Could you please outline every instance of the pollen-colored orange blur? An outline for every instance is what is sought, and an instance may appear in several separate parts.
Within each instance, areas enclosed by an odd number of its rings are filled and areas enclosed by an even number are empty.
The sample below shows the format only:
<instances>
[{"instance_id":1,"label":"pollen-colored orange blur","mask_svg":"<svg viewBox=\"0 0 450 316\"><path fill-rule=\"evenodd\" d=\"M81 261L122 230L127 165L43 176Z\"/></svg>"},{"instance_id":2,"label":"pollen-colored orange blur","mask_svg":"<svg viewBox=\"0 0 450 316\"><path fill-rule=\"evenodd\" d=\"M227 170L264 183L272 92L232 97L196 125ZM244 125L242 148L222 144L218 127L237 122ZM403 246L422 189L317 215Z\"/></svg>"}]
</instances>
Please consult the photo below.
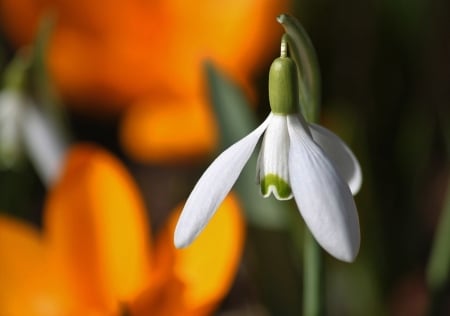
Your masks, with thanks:
<instances>
[{"instance_id":1,"label":"pollen-colored orange blur","mask_svg":"<svg viewBox=\"0 0 450 316\"><path fill-rule=\"evenodd\" d=\"M144 100L135 106L129 109L124 116L121 127L121 142L125 150L129 153L136 159L140 161L157 161L176 162L187 157L191 158L199 156L203 153L212 151L216 143L217 134L214 122L206 103L196 99L184 101L184 107L179 107L177 103L172 100L165 100L159 101L159 107L148 106L147 102L153 102L150 100Z\"/></svg>"},{"instance_id":2,"label":"pollen-colored orange blur","mask_svg":"<svg viewBox=\"0 0 450 316\"><path fill-rule=\"evenodd\" d=\"M0 315L29 315L33 316L64 315L119 315L124 307L129 308L132 315L205 315L213 310L229 289L237 270L243 247L244 224L236 198L231 195L227 198L209 225L192 246L183 250L176 250L173 245L174 226L180 210L172 215L158 235L156 244L152 247L149 226L142 200L132 178L118 160L106 151L92 145L74 145L67 155L65 167L60 179L50 191L44 211L44 227L42 233L24 223L0 215L0 276Z\"/></svg>"},{"instance_id":3,"label":"pollen-colored orange blur","mask_svg":"<svg viewBox=\"0 0 450 316\"><path fill-rule=\"evenodd\" d=\"M118 302L128 301L146 286L150 265L150 253L149 226L145 216L145 208L138 190L131 177L119 161L107 152L92 145L79 145L73 147L67 154L66 163L61 179L56 184L48 196L44 220L46 228L45 234L55 260L62 269L62 275L72 279L66 282L78 286L74 290L78 295L100 310L104 309L113 310ZM70 264L76 261L76 265Z\"/></svg>"},{"instance_id":4,"label":"pollen-colored orange blur","mask_svg":"<svg viewBox=\"0 0 450 316\"><path fill-rule=\"evenodd\" d=\"M63 311L68 309L68 301L71 294L56 286L56 280L52 274L45 253L45 249L43 241L37 229L13 219L4 216L0 216L0 309L0 315L19 316L25 315L34 316L46 315L51 316L62 315Z\"/></svg>"},{"instance_id":5,"label":"pollen-colored orange blur","mask_svg":"<svg viewBox=\"0 0 450 316\"><path fill-rule=\"evenodd\" d=\"M235 196L231 193L225 200L204 230L189 247L179 250L175 249L173 245L173 235L181 207L170 217L166 226L158 236L156 245L157 251L156 270L163 270L165 266L171 268L165 279L164 292L151 290L143 293L131 308L139 315L146 310L153 310L156 315L209 315L227 292L233 281L242 253L242 246L244 242L244 222L239 205Z\"/></svg>"},{"instance_id":6,"label":"pollen-colored orange blur","mask_svg":"<svg viewBox=\"0 0 450 316\"><path fill-rule=\"evenodd\" d=\"M122 107L143 96L190 96L199 92L202 79L201 62L210 58L239 80L248 80L251 73L268 55L269 49L280 33L280 28L276 26L275 17L287 8L286 0L247 0L226 2L218 0L201 0L187 1L179 0L157 1L122 0L74 1L50 0L37 2L32 0L0 0L1 22L6 34L17 45L29 44L35 35L39 17L49 10L57 19L51 43L48 63L61 94L82 102L74 102L79 106L92 105L94 101L107 106Z\"/></svg>"},{"instance_id":7,"label":"pollen-colored orange blur","mask_svg":"<svg viewBox=\"0 0 450 316\"><path fill-rule=\"evenodd\" d=\"M136 111L145 115L141 119L134 112L126 116L121 138L126 152L135 159L146 162L162 162L172 155L183 158L212 152L217 141L217 132L211 126L214 121L207 96L202 63L206 60L211 61L245 87L251 87L251 79L277 47L282 28L276 23L275 17L287 9L289 0L243 0L239 1L201 0L186 1L182 0L151 1L129 0L81 0L75 1L53 0L40 1L28 0L0 0L0 22L6 35L18 46L30 43L35 35L38 19L50 10L56 20L49 47L47 62L58 91L63 97L66 103L81 111L92 113L118 113L135 106L144 107ZM195 113L205 112L190 122L190 116L180 125L180 118L194 106ZM165 128L178 132L161 134L157 132ZM164 117L161 122L151 116ZM180 112L171 119L175 109Z\"/></svg>"}]
</instances>

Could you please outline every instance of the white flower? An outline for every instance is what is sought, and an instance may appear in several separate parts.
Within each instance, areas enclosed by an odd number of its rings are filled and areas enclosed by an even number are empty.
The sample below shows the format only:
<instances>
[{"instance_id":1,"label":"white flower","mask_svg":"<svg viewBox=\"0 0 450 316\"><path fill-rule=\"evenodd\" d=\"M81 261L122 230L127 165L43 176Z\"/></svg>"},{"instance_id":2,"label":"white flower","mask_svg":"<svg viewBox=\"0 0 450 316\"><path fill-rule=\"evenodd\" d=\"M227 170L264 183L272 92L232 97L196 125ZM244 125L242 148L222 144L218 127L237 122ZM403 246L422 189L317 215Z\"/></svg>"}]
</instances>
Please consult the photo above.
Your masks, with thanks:
<instances>
[{"instance_id":1,"label":"white flower","mask_svg":"<svg viewBox=\"0 0 450 316\"><path fill-rule=\"evenodd\" d=\"M352 194L356 194L361 185L362 176L359 164L351 151L338 136L321 126L307 123L300 113L296 113L298 101L296 66L290 58L282 55L272 65L269 77L269 98L272 111L264 122L248 135L230 147L215 159L196 184L185 205L176 227L174 239L175 247L184 247L190 244L202 230L231 189L263 134L264 138L258 160L257 171L262 193L265 198L272 193L279 200L294 198L304 220L317 242L334 257L344 261L353 261L358 252L360 243L359 220Z\"/></svg>"},{"instance_id":2,"label":"white flower","mask_svg":"<svg viewBox=\"0 0 450 316\"><path fill-rule=\"evenodd\" d=\"M10 90L2 90L0 93L0 160L8 166L13 163L13 159L17 159L18 152L22 150L26 152L31 161L44 184L48 186L52 185L58 177L59 173L62 168L63 158L67 145L61 136L55 124L46 112L41 109L29 98L20 91Z\"/></svg>"}]
</instances>

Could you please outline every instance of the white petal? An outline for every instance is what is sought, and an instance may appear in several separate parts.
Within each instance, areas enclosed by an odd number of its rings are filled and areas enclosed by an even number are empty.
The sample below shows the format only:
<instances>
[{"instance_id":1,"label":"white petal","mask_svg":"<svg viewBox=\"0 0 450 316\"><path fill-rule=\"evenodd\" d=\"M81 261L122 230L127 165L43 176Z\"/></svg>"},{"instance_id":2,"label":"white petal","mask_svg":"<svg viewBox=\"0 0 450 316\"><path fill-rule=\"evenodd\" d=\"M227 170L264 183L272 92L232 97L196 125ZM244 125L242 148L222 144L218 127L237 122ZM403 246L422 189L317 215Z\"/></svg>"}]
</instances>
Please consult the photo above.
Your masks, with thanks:
<instances>
[{"instance_id":1,"label":"white petal","mask_svg":"<svg viewBox=\"0 0 450 316\"><path fill-rule=\"evenodd\" d=\"M362 174L359 162L354 155L349 147L335 134L329 130L321 126L314 124L310 124L310 129L314 141L318 143L332 161L340 174L348 184L353 195L357 195L362 183Z\"/></svg>"},{"instance_id":2,"label":"white petal","mask_svg":"<svg viewBox=\"0 0 450 316\"><path fill-rule=\"evenodd\" d=\"M231 146L215 159L198 181L190 195L186 203L176 226L174 239L175 247L180 248L189 245L202 230L219 206L234 184L254 149L259 139L267 127L272 117L271 113L266 120L261 125L248 135L236 143Z\"/></svg>"},{"instance_id":3,"label":"white petal","mask_svg":"<svg viewBox=\"0 0 450 316\"><path fill-rule=\"evenodd\" d=\"M289 185L288 155L289 151L289 137L287 127L287 115L281 115L273 114L273 117L264 135L262 147L260 153L257 173L259 173L262 195L267 198L272 192L278 200L287 200L292 198L292 194Z\"/></svg>"},{"instance_id":4,"label":"white petal","mask_svg":"<svg viewBox=\"0 0 450 316\"><path fill-rule=\"evenodd\" d=\"M45 185L50 186L57 180L61 172L64 156L67 146L59 135L58 131L52 121L46 116L30 102L25 108L24 119L22 124L24 141L25 146L32 162Z\"/></svg>"},{"instance_id":5,"label":"white petal","mask_svg":"<svg viewBox=\"0 0 450 316\"><path fill-rule=\"evenodd\" d=\"M288 128L291 141L289 160L290 180L295 200L304 219L311 232L320 245L333 256L341 260L350 262L354 260L359 250L360 241L359 222L355 204L350 190L322 149L314 142L301 125L296 116L290 115L288 119Z\"/></svg>"}]
</instances>

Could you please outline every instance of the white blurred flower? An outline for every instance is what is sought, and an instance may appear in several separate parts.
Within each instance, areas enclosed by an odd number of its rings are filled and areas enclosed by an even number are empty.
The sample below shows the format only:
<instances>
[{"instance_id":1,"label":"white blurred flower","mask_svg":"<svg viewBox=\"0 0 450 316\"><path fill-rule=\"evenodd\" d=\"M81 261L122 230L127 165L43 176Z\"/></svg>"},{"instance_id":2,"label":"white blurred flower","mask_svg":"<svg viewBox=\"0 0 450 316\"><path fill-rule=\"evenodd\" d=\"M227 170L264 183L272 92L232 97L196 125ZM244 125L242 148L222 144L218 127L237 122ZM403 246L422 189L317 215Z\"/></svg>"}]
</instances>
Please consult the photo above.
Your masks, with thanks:
<instances>
[{"instance_id":1,"label":"white blurred flower","mask_svg":"<svg viewBox=\"0 0 450 316\"><path fill-rule=\"evenodd\" d=\"M54 123L46 113L37 107L31 99L19 91L13 90L4 90L0 92L0 162L4 167L9 168L16 163L21 153L25 151L31 161L44 184L48 186L52 184L59 174L63 160L64 153L67 146Z\"/></svg>"}]
</instances>

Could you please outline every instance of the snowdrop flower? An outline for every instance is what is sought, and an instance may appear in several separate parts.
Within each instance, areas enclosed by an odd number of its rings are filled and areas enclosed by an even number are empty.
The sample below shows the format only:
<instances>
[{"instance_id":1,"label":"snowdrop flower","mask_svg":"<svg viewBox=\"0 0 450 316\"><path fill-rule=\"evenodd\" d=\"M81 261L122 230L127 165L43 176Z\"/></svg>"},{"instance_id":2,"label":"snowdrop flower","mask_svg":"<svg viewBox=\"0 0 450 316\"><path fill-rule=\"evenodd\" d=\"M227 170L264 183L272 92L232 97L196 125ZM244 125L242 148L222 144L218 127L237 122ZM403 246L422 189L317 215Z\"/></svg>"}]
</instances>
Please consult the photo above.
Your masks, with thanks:
<instances>
[{"instance_id":1,"label":"snowdrop flower","mask_svg":"<svg viewBox=\"0 0 450 316\"><path fill-rule=\"evenodd\" d=\"M25 151L45 185L50 186L58 178L67 145L50 116L41 109L28 97L20 91L10 90L2 90L0 93L0 163L7 167L11 167L18 158L20 152Z\"/></svg>"},{"instance_id":2,"label":"snowdrop flower","mask_svg":"<svg viewBox=\"0 0 450 316\"><path fill-rule=\"evenodd\" d=\"M352 194L356 194L362 182L362 175L358 162L349 148L332 132L316 124L309 124L298 111L298 95L297 70L295 62L287 56L287 49L282 47L281 57L276 59L272 64L269 75L269 97L271 112L263 123L248 135L230 147L217 157L201 177L187 200L177 225L174 238L175 247L187 247L203 229L231 189L263 134L264 136L257 166L258 181L264 198L273 195L280 200L294 199L306 224L317 241L325 250L338 259L349 262L354 260L358 252L360 243L359 220Z\"/></svg>"}]
</instances>

